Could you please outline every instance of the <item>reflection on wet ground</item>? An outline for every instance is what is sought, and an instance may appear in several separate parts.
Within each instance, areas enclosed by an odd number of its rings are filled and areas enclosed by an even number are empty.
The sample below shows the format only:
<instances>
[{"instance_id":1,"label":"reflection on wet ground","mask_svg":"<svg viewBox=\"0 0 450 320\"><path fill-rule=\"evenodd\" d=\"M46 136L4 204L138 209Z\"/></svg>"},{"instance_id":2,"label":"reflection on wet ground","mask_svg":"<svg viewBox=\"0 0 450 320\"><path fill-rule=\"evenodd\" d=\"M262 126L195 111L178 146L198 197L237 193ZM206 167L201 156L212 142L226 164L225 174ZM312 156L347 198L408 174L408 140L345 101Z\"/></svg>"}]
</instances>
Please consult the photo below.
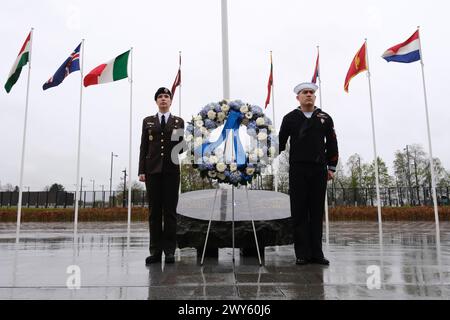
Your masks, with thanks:
<instances>
[{"instance_id":1,"label":"reflection on wet ground","mask_svg":"<svg viewBox=\"0 0 450 320\"><path fill-rule=\"evenodd\" d=\"M236 264L232 264L232 249L220 249L218 258L206 258L202 267L194 249L184 249L176 251L176 263L172 265L159 264L146 267L143 262L148 253L148 223L132 223L131 233L127 234L126 223L79 223L77 238L73 238L73 223L22 223L19 245L15 243L15 223L0 223L0 299L446 299L450 299L450 222L440 222L440 247L436 243L436 230L433 222L384 222L383 227L383 246L379 244L378 224L371 222L330 222L329 244L324 244L324 251L331 264L327 267L315 265L295 266L293 246L271 247L266 248L264 265L260 268L257 258L239 256L236 250ZM67 270L72 265L79 266L79 278L75 278L78 274ZM79 279L80 289L69 289L67 285L75 285Z\"/></svg>"}]
</instances>

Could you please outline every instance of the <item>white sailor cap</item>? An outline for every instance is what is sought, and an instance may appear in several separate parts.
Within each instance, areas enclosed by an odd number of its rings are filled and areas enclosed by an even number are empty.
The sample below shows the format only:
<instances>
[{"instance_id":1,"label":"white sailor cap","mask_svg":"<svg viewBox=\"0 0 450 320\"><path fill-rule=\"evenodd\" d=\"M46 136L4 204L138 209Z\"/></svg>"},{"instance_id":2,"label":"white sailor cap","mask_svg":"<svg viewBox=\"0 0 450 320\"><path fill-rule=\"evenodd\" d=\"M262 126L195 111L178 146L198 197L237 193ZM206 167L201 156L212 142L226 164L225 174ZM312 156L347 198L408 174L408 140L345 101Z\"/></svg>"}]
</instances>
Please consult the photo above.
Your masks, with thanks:
<instances>
[{"instance_id":1,"label":"white sailor cap","mask_svg":"<svg viewBox=\"0 0 450 320\"><path fill-rule=\"evenodd\" d=\"M306 89L310 89L316 91L318 90L318 86L316 84L308 82L304 82L297 85L294 89L294 92L297 96L302 90Z\"/></svg>"}]
</instances>

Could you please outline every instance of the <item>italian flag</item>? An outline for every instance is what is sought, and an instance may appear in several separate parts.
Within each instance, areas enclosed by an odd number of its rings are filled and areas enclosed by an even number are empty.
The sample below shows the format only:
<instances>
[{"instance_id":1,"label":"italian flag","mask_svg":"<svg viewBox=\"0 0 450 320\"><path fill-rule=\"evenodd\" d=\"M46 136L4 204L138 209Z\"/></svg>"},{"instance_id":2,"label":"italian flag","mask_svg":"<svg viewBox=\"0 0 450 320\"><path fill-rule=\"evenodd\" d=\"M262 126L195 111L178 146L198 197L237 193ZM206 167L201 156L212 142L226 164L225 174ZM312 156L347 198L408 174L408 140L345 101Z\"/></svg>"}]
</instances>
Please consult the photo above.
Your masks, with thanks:
<instances>
[{"instance_id":1,"label":"italian flag","mask_svg":"<svg viewBox=\"0 0 450 320\"><path fill-rule=\"evenodd\" d=\"M4 87L7 93L9 93L14 85L17 81L20 76L23 65L24 67L29 61L30 52L31 46L31 32L30 32L21 49L11 70L8 76L8 79Z\"/></svg>"},{"instance_id":2,"label":"italian flag","mask_svg":"<svg viewBox=\"0 0 450 320\"><path fill-rule=\"evenodd\" d=\"M87 74L84 78L84 86L87 87L91 85L96 85L98 84L111 82L120 80L128 77L128 61L130 50L118 56L114 59L106 63L100 65L95 68Z\"/></svg>"}]
</instances>

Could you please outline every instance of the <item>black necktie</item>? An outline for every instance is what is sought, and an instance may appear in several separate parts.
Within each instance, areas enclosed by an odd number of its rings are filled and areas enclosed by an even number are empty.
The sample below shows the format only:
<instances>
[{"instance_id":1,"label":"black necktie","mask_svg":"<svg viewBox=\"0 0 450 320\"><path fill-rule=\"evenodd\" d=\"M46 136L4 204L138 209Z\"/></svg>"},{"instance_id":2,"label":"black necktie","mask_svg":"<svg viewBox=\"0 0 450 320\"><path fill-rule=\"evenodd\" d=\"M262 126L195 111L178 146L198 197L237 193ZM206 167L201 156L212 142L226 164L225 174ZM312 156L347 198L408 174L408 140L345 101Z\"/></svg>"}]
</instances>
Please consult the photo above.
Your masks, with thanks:
<instances>
[{"instance_id":1,"label":"black necktie","mask_svg":"<svg viewBox=\"0 0 450 320\"><path fill-rule=\"evenodd\" d=\"M165 119L165 115L163 113L161 120L161 127L163 131L165 128L166 123Z\"/></svg>"}]
</instances>

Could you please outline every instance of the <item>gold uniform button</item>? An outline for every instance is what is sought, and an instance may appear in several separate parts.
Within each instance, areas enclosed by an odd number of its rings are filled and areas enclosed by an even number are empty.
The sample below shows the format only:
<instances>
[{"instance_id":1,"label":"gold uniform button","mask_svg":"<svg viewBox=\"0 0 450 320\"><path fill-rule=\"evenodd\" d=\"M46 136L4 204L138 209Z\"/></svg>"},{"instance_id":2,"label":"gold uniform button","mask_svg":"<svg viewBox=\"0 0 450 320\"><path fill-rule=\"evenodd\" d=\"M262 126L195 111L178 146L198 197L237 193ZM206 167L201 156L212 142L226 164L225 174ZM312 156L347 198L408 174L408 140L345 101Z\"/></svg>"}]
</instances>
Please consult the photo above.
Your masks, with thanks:
<instances>
[{"instance_id":1,"label":"gold uniform button","mask_svg":"<svg viewBox=\"0 0 450 320\"><path fill-rule=\"evenodd\" d=\"M164 134L164 132L161 132L162 137Z\"/></svg>"},{"instance_id":2,"label":"gold uniform button","mask_svg":"<svg viewBox=\"0 0 450 320\"><path fill-rule=\"evenodd\" d=\"M164 146L161 146L161 149L164 149Z\"/></svg>"},{"instance_id":3,"label":"gold uniform button","mask_svg":"<svg viewBox=\"0 0 450 320\"><path fill-rule=\"evenodd\" d=\"M161 156L164 156L164 153L161 153Z\"/></svg>"},{"instance_id":4,"label":"gold uniform button","mask_svg":"<svg viewBox=\"0 0 450 320\"><path fill-rule=\"evenodd\" d=\"M164 142L164 139L161 139L161 142Z\"/></svg>"}]
</instances>

